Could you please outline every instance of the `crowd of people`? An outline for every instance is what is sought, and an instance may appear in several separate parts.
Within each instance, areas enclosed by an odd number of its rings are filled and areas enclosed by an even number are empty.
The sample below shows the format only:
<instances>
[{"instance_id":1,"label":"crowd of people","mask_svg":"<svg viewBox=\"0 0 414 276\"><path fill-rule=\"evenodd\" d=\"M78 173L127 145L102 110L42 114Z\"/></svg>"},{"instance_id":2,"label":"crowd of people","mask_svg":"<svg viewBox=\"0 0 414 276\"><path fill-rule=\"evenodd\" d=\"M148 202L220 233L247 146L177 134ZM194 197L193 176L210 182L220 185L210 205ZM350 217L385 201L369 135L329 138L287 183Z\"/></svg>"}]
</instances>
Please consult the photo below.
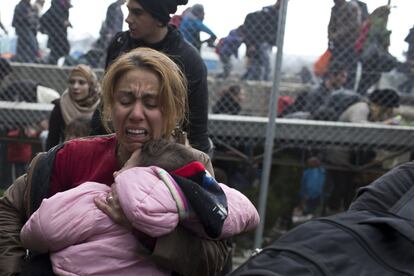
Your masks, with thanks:
<instances>
[{"instance_id":1,"label":"crowd of people","mask_svg":"<svg viewBox=\"0 0 414 276\"><path fill-rule=\"evenodd\" d=\"M30 143L0 144L0 152L12 164L13 172L1 180L1 188L8 188L0 199L0 274L43 275L63 274L128 275L222 275L231 271L232 236L255 229L260 219L255 207L246 196L217 179L212 165L213 145L208 136L208 104L207 69L200 55L202 42L215 47L223 66L223 72L216 78L228 78L232 73L232 56L237 57L240 44L245 43L248 63L241 79L270 81L270 54L276 43L280 8L283 0L247 15L243 23L214 45L218 37L203 22L205 14L202 4L195 4L178 16L171 18L178 6L187 4L188 0L117 0L109 6L93 49L71 69L67 78L67 88L59 93L43 86L34 80L12 80L0 95L0 100L50 103L54 106L49 118L23 129L8 129L8 136L44 137L44 152L34 156ZM277 114L282 117L360 123L397 124L395 110L400 104L400 94L392 89L371 89L383 71L395 68L398 64L391 58L387 59L390 32L386 28L389 12L389 6L381 6L369 14L361 1L334 0L328 31L330 60L318 86L299 94ZM71 51L66 30L72 26L69 19L71 0L52 0L50 8L42 15L43 1L21 0L16 6L12 24L18 37L16 54L11 61L55 64ZM314 213L324 196L324 185L331 185L332 209L339 196L346 208L352 202L352 178L341 171L325 170L323 164L330 162L351 162L350 152L335 150L308 155L302 181L299 203L295 211L306 215ZM231 84L222 90L212 109L212 113L237 115L242 112L245 93L243 85ZM49 56L42 60L36 36L38 31L48 35ZM13 70L8 60L0 59L0 85ZM376 185L358 200L358 204L383 196ZM121 31L124 18L121 8L126 2L128 31ZM103 80L99 80L94 69L100 66L104 68ZM362 60L362 76L357 81L356 66ZM210 36L205 42L200 39L200 31ZM381 50L373 55L372 45Z\"/></svg>"},{"instance_id":2,"label":"crowd of people","mask_svg":"<svg viewBox=\"0 0 414 276\"><path fill-rule=\"evenodd\" d=\"M366 94L367 90L378 81L382 73L387 72L397 67L397 60L388 52L391 31L386 28L390 11L390 6L380 6L369 14L367 5L363 1L355 0L335 0L328 25L328 49L331 55L331 59L345 64L347 68L348 78L344 86L349 89L355 89L361 94ZM99 37L87 52L76 58L70 56L70 45L67 35L67 29L72 27L69 18L69 11L72 6L69 0L53 0L49 9L43 13L44 0L37 0L32 4L30 0L21 0L16 6L14 13L12 25L15 29L17 37L17 49L13 60L23 62L38 62L56 64L60 57L65 57L65 64L70 65L82 63L95 67L104 67L105 61L106 49L117 32L122 31L124 16L121 8L127 0L116 0L107 9L106 16L99 31ZM181 32L185 40L191 44L200 51L203 43L214 48L222 65L223 71L217 77L226 79L231 75L233 59L238 57L239 48L243 42L246 46L245 59L245 72L239 77L243 80L258 80L269 81L271 77L271 56L273 47L276 46L281 0L274 4L247 14L241 25L231 30L227 36L218 39L215 33L204 22L205 12L202 4L195 4L187 8L180 14L174 15L169 22ZM36 38L38 32L48 35L47 47L51 50L47 57L43 57ZM208 39L201 39L200 33L208 34ZM362 68L362 74L358 77L358 63Z\"/></svg>"}]
</instances>

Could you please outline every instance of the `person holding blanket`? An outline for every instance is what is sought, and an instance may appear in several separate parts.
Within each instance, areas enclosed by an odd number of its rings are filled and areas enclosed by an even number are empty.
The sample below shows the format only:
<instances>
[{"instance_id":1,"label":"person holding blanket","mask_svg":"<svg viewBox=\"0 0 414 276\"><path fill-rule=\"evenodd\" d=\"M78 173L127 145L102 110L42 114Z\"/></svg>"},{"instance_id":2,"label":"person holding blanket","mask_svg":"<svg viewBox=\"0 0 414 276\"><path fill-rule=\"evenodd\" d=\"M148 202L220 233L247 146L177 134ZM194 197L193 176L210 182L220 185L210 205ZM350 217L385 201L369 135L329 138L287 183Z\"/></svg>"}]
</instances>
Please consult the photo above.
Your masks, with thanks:
<instances>
[{"instance_id":1,"label":"person holding blanket","mask_svg":"<svg viewBox=\"0 0 414 276\"><path fill-rule=\"evenodd\" d=\"M133 236L134 229L154 238L170 233L179 223L200 236L208 238L225 238L253 228L257 225L259 218L257 211L247 198L239 192L215 181L205 169L189 147L164 140L154 140L144 144L138 158L138 167L130 167L128 163L120 172L115 173L115 187L120 205L132 226L131 230L115 224L110 218L98 210L94 203L94 197L107 201L113 200L111 188L96 182L88 182L44 200L39 208L31 217L22 229L21 238L23 245L31 250L42 252L51 251L52 268L56 274L92 275L169 275L170 271L160 268L148 261L146 248Z\"/></svg>"},{"instance_id":2,"label":"person holding blanket","mask_svg":"<svg viewBox=\"0 0 414 276\"><path fill-rule=\"evenodd\" d=\"M48 255L31 252L27 257L26 250L21 244L20 235L21 229L30 216L38 209L43 199L49 198L58 193L72 189L86 182L97 182L110 186L114 183L113 173L120 170L129 159L135 160L144 144L155 139L173 139L176 127L181 125L185 118L187 108L186 95L186 82L178 66L164 54L148 48L139 48L119 57L108 69L103 80L103 121L114 133L107 135L71 140L52 148L49 152L37 155L32 162L27 174L17 179L0 199L0 275L11 275L18 273L34 262L42 262L51 266ZM153 262L157 267L185 275L215 275L221 271L230 253L225 241L200 238L179 225L172 232L154 239L136 229L133 233L136 239L141 243L147 244L149 262ZM119 203L115 184L111 189L112 200L96 200L97 206L115 222L131 230L133 226L127 218ZM207 155L192 148L197 160L201 160L208 171L213 175L211 163ZM115 245L120 250L124 249Z\"/></svg>"}]
</instances>

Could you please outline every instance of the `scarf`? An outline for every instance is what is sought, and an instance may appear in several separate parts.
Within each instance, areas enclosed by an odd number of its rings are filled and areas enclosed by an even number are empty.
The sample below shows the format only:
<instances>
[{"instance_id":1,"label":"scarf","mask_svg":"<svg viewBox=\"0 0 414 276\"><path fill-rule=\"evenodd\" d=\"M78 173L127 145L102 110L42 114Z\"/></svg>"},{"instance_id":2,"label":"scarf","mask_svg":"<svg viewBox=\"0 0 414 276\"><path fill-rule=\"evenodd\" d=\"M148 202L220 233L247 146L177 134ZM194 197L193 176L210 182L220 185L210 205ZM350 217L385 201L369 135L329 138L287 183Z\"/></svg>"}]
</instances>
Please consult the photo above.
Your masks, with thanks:
<instances>
[{"instance_id":1,"label":"scarf","mask_svg":"<svg viewBox=\"0 0 414 276\"><path fill-rule=\"evenodd\" d=\"M62 116L66 125L67 125L73 120L79 117L89 118L90 119L95 110L99 104L100 100L99 95L94 95L82 101L82 105L79 103L72 100L69 94L69 90L65 90L60 99L60 104ZM88 105L84 104L88 102Z\"/></svg>"}]
</instances>

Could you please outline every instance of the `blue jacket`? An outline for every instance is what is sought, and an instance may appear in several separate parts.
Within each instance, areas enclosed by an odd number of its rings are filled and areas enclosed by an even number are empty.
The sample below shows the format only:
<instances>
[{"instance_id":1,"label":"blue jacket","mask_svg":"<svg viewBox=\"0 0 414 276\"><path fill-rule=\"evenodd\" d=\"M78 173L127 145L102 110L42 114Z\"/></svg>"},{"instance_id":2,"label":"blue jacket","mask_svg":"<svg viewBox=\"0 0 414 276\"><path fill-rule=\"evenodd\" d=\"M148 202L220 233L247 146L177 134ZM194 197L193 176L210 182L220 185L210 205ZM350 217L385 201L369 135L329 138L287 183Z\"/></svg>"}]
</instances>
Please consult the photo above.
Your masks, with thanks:
<instances>
[{"instance_id":1,"label":"blue jacket","mask_svg":"<svg viewBox=\"0 0 414 276\"><path fill-rule=\"evenodd\" d=\"M196 18L191 12L184 16L184 17L180 25L179 29L183 36L185 40L191 44L198 49L200 49L201 45L200 36L200 32L204 32L208 34L213 37L217 37L216 36L201 20L197 18Z\"/></svg>"}]
</instances>

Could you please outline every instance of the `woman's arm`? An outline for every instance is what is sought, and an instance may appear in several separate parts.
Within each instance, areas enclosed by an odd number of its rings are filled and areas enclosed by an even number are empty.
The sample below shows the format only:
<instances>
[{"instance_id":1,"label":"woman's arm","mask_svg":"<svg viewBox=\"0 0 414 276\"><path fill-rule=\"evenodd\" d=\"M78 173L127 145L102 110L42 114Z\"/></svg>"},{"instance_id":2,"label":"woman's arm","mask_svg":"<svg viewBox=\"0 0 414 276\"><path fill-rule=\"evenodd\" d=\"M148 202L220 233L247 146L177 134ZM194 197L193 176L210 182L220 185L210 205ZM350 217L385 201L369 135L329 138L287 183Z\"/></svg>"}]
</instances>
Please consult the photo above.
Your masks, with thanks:
<instances>
[{"instance_id":1,"label":"woman's arm","mask_svg":"<svg viewBox=\"0 0 414 276\"><path fill-rule=\"evenodd\" d=\"M98 183L92 182L87 182L67 191L58 193L51 197L43 200L39 208L33 214L22 228L20 236L22 244L26 248L40 253L53 252L61 250L69 246L77 244L85 241L90 237L99 234L107 232L113 223L108 217L97 209L93 199L98 196L105 197L110 190L109 186Z\"/></svg>"},{"instance_id":2,"label":"woman's arm","mask_svg":"<svg viewBox=\"0 0 414 276\"><path fill-rule=\"evenodd\" d=\"M24 195L26 192L27 187L26 180L26 175L20 177L8 188L0 199L0 275L12 275L20 272L24 256L26 255L26 251L20 242L20 231L26 218L26 210L24 200Z\"/></svg>"}]
</instances>

